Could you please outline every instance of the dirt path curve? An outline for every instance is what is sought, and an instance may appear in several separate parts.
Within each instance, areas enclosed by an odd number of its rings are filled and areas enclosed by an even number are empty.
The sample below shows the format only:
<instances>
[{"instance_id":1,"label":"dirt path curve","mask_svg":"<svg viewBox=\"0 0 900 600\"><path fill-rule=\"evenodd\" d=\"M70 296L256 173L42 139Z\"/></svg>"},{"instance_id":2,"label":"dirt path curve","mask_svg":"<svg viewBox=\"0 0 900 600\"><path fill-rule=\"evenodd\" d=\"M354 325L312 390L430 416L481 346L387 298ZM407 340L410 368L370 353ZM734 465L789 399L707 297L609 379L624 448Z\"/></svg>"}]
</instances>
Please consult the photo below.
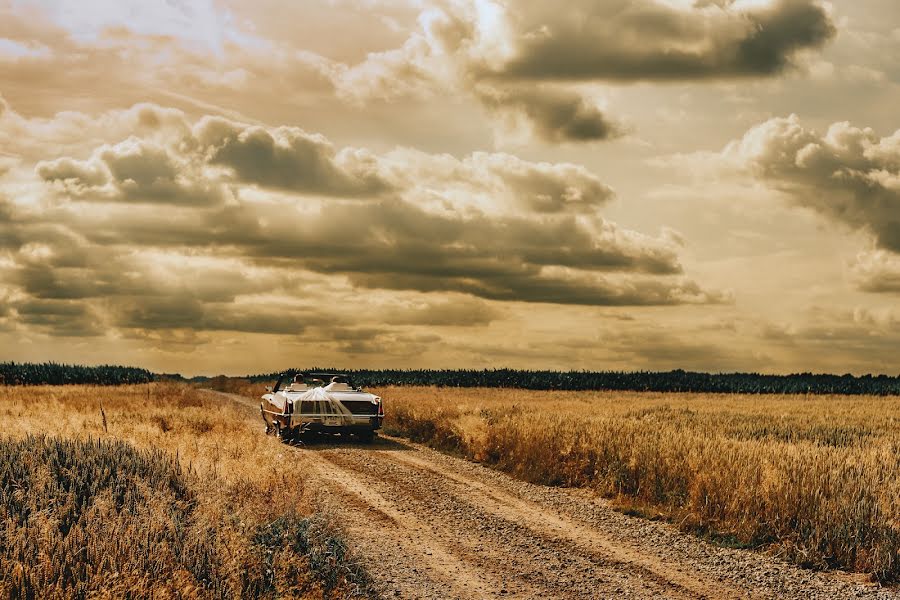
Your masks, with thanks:
<instances>
[{"instance_id":1,"label":"dirt path curve","mask_svg":"<svg viewBox=\"0 0 900 600\"><path fill-rule=\"evenodd\" d=\"M859 598L900 599L900 592L858 583L846 575L805 571L762 554L715 547L666 524L625 516L586 491L551 488L524 483L496 471L395 438L382 436L374 445L316 444L284 448L286 458L296 457L319 483L322 502L341 522L384 597L453 599L510 598L712 598ZM253 409L253 402L243 397L223 394Z\"/></svg>"}]
</instances>

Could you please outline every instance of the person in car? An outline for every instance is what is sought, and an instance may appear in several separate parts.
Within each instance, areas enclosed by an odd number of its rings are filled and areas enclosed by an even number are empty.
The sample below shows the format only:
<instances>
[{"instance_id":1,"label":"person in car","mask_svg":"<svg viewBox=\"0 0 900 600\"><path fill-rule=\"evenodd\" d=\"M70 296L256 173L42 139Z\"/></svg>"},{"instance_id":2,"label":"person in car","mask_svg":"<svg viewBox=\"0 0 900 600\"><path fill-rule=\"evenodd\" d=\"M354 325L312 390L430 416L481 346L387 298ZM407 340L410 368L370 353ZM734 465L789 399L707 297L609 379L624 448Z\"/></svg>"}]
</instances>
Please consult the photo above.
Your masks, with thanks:
<instances>
[{"instance_id":1,"label":"person in car","mask_svg":"<svg viewBox=\"0 0 900 600\"><path fill-rule=\"evenodd\" d=\"M352 389L347 382L347 378L340 376L335 376L331 378L331 382L324 388L327 391L352 391Z\"/></svg>"}]
</instances>

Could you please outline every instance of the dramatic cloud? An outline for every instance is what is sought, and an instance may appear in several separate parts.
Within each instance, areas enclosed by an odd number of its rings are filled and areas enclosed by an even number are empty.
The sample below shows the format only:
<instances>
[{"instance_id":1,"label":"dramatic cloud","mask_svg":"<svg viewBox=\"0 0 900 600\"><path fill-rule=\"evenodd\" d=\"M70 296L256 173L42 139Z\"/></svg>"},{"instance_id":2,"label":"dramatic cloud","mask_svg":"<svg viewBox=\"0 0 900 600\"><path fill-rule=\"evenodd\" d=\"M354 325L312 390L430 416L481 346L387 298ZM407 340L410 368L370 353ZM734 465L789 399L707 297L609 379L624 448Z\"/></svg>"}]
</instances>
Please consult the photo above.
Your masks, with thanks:
<instances>
[{"instance_id":1,"label":"dramatic cloud","mask_svg":"<svg viewBox=\"0 0 900 600\"><path fill-rule=\"evenodd\" d=\"M879 250L859 254L853 266L853 272L856 282L863 291L877 293L900 293L900 254Z\"/></svg>"},{"instance_id":2,"label":"dramatic cloud","mask_svg":"<svg viewBox=\"0 0 900 600\"><path fill-rule=\"evenodd\" d=\"M418 204L437 204L459 210L516 215L532 213L571 213L594 214L614 197L614 191L591 172L582 166L570 163L529 162L507 153L475 152L461 160L448 155L433 155L406 149L391 151L382 162L388 177L395 181L396 188L403 191L404 196Z\"/></svg>"},{"instance_id":3,"label":"dramatic cloud","mask_svg":"<svg viewBox=\"0 0 900 600\"><path fill-rule=\"evenodd\" d=\"M338 196L372 196L390 187L379 177L377 159L366 151L347 148L339 152L322 136L309 134L297 128L282 127L271 130L262 127L240 125L221 118L205 118L195 126L194 137L207 155L208 163L230 167L241 181L293 191Z\"/></svg>"},{"instance_id":4,"label":"dramatic cloud","mask_svg":"<svg viewBox=\"0 0 900 600\"><path fill-rule=\"evenodd\" d=\"M391 327L488 325L501 313L485 300L596 306L667 305L722 302L728 298L685 279L677 255L681 238L667 230L655 238L625 229L603 218L598 211L615 196L612 190L584 167L569 163L529 162L508 154L475 153L461 159L400 148L380 155L361 149L335 147L323 136L288 127L271 128L207 116L193 122L182 113L148 105L96 118L110 123L131 122L134 133L121 142L105 142L76 156L58 156L35 162L34 173L43 185L29 192L37 201L3 201L3 277L19 294L9 309L21 324L51 335L98 335L114 329L130 337L145 337L158 330L225 331L266 334L315 332L326 325L346 327L349 317L338 308L307 301L308 286L317 276L345 281L340 297L370 293L406 294L406 301L391 308L367 307L362 314ZM373 337L416 346L399 332L386 328ZM74 118L65 114L58 123L42 122L48 132ZM428 297L435 292L452 293L453 300ZM16 114L10 126L20 126L24 119ZM369 340L354 353L381 342Z\"/></svg>"},{"instance_id":5,"label":"dramatic cloud","mask_svg":"<svg viewBox=\"0 0 900 600\"><path fill-rule=\"evenodd\" d=\"M420 18L421 29L413 34L401 48L372 54L364 62L354 66L335 65L329 70L338 90L349 98L384 97L437 88L463 87L490 110L506 118L513 116L529 122L534 133L548 142L581 142L614 138L625 133L621 124L607 116L595 103L578 92L564 87L534 84L542 82L619 82L722 79L773 76L791 66L798 52L820 48L837 32L826 7L817 0L776 0L761 4L730 0L683 3L660 0L630 0L616 3L585 0L567 3L565 10L543 0L428 2Z\"/></svg>"},{"instance_id":6,"label":"dramatic cloud","mask_svg":"<svg viewBox=\"0 0 900 600\"><path fill-rule=\"evenodd\" d=\"M496 113L502 118L524 121L538 137L550 142L559 143L568 141L577 142L612 139L625 134L624 126L609 117L597 106L577 93L555 88L544 89L520 86L498 88L493 86L482 85L475 89L476 97L490 110Z\"/></svg>"},{"instance_id":7,"label":"dramatic cloud","mask_svg":"<svg viewBox=\"0 0 900 600\"><path fill-rule=\"evenodd\" d=\"M894 0L574 0L560 5L538 0L243 0L184 2L124 0L92 12L73 0L0 2L0 360L128 362L164 371L244 373L312 362L376 367L681 368L898 372L896 298L900 291L900 134L896 117L900 79Z\"/></svg>"},{"instance_id":8,"label":"dramatic cloud","mask_svg":"<svg viewBox=\"0 0 900 600\"><path fill-rule=\"evenodd\" d=\"M68 157L38 163L36 168L37 174L46 181L57 183L60 189L74 198L96 201L109 201L195 205L217 204L223 201L225 192L217 186L209 184L203 170L190 161L173 157L167 149L154 143L132 137L113 146L105 146L96 150L90 159L81 162Z\"/></svg>"},{"instance_id":9,"label":"dramatic cloud","mask_svg":"<svg viewBox=\"0 0 900 600\"><path fill-rule=\"evenodd\" d=\"M823 4L814 0L775 0L763 3L730 0L675 3L656 0L635 0L624 2L598 2L594 0L581 0L568 4L565 11L539 0L525 0L515 4L508 17L514 26L514 50L496 66L496 57L480 55L487 71L496 76L535 79L661 80L742 77L775 74L789 66L797 50L819 48L835 34L835 28Z\"/></svg>"},{"instance_id":10,"label":"dramatic cloud","mask_svg":"<svg viewBox=\"0 0 900 600\"><path fill-rule=\"evenodd\" d=\"M856 229L863 229L873 234L879 247L892 252L900 252L900 130L889 137L879 137L872 129L861 129L846 122L832 124L824 135L803 126L796 114L789 117L772 119L749 130L742 139L729 145L718 158L732 163L783 191L797 204L811 209L832 220Z\"/></svg>"},{"instance_id":11,"label":"dramatic cloud","mask_svg":"<svg viewBox=\"0 0 900 600\"><path fill-rule=\"evenodd\" d=\"M82 302L67 300L57 300L31 299L14 305L20 322L35 329L40 332L50 334L57 337L89 337L102 335L105 331L100 315L87 304Z\"/></svg>"}]
</instances>

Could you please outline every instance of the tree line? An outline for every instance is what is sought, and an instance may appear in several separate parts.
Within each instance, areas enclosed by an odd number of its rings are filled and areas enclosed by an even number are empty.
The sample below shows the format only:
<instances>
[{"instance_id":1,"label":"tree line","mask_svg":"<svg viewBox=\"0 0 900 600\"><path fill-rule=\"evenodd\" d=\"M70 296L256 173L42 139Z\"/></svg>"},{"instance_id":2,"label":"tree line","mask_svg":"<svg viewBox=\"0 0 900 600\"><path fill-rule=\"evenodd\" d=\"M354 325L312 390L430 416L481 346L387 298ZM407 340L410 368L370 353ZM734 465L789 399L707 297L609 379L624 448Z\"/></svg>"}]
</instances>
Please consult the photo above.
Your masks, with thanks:
<instances>
[{"instance_id":1,"label":"tree line","mask_svg":"<svg viewBox=\"0 0 900 600\"><path fill-rule=\"evenodd\" d=\"M346 373L354 384L365 386L407 385L414 386L516 388L538 390L569 390L573 391L598 390L716 393L777 394L900 395L900 377L884 375L867 375L859 376L804 373L785 375L774 375L754 373L720 373L716 374L678 370L661 372L643 371L630 372L616 371L565 371L496 369L474 370L349 370L316 368L306 370L310 372ZM248 375L249 381L258 382L274 380L279 373Z\"/></svg>"},{"instance_id":2,"label":"tree line","mask_svg":"<svg viewBox=\"0 0 900 600\"><path fill-rule=\"evenodd\" d=\"M91 366L60 364L51 362L45 363L29 363L1 362L0 367L0 385L52 385L75 384L114 385L148 383L158 378L149 370L139 368L109 365Z\"/></svg>"},{"instance_id":3,"label":"tree line","mask_svg":"<svg viewBox=\"0 0 900 600\"><path fill-rule=\"evenodd\" d=\"M714 393L782 394L900 395L900 376L876 375L840 375L805 373L782 375L751 373L707 373L679 370L659 372L647 371L564 371L497 369L469 370L338 369L310 368L303 371L347 374L356 386L388 386L487 387L574 391L597 390ZM83 384L106 385L138 384L161 380L182 380L202 383L212 378L206 377L184 378L178 374L157 374L145 369L111 365L89 366L48 363L28 363L4 362L0 365L0 385ZM274 381L279 372L249 375L240 378L255 382Z\"/></svg>"}]
</instances>

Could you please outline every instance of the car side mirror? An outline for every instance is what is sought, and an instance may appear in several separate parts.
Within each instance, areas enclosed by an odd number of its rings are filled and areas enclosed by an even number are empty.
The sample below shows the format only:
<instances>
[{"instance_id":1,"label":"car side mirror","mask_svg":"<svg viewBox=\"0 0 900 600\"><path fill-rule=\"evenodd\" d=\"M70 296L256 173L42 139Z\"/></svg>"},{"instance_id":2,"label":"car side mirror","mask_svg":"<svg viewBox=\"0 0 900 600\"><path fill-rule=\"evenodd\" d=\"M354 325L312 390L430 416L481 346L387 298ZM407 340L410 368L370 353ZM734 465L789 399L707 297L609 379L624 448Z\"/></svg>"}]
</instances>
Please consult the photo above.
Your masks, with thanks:
<instances>
[{"instance_id":1,"label":"car side mirror","mask_svg":"<svg viewBox=\"0 0 900 600\"><path fill-rule=\"evenodd\" d=\"M265 388L267 392L272 392L272 386L266 386Z\"/></svg>"}]
</instances>

